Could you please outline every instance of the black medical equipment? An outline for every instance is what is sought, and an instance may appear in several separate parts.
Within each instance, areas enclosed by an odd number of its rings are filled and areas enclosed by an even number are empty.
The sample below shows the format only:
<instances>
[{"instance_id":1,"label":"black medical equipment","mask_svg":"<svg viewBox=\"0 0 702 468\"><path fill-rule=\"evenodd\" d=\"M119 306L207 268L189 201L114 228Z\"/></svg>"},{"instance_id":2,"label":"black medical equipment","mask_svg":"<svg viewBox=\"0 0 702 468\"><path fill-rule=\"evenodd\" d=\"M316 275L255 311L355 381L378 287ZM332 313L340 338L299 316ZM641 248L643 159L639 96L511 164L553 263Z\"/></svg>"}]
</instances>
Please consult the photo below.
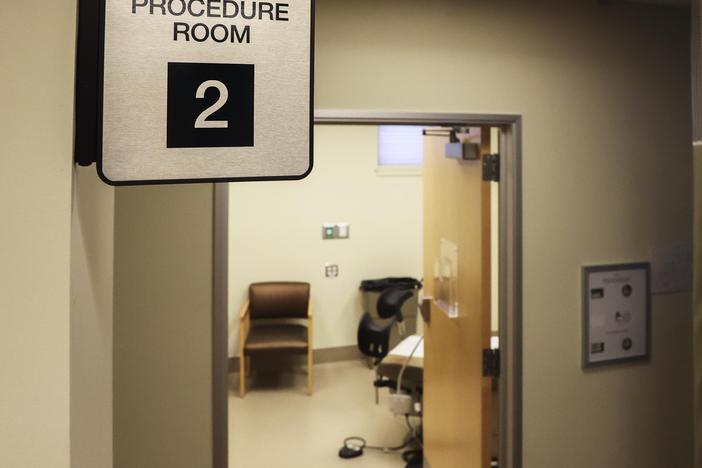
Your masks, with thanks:
<instances>
[{"instance_id":1,"label":"black medical equipment","mask_svg":"<svg viewBox=\"0 0 702 468\"><path fill-rule=\"evenodd\" d=\"M377 314L382 319L389 319L389 323L381 324L376 323L368 312L364 314L359 324L357 336L359 349L364 355L375 359L376 366L389 352L390 335L392 327L397 324L401 327L403 321L402 308L405 302L413 296L413 290L407 289L386 289L379 297L377 303Z\"/></svg>"},{"instance_id":2,"label":"black medical equipment","mask_svg":"<svg viewBox=\"0 0 702 468\"><path fill-rule=\"evenodd\" d=\"M395 287L385 288L379 296L376 306L378 317L388 322L378 324L368 312L364 313L358 328L358 348L365 356L373 358L376 369L376 378L374 382L376 393L376 404L378 400L378 389L387 388L391 391L390 402L392 411L397 415L404 415L410 433L403 444L397 447L380 447L368 446L362 437L348 437L339 451L339 456L346 459L360 457L365 449L379 450L388 453L401 453L408 467L420 466L423 458L421 426L414 428L410 421L410 417L421 417L422 382L420 377L414 385L405 385L404 373L423 339L418 339L407 359L400 365L384 364L383 359L388 355L392 328L396 325L400 328L400 335L404 338L402 307L415 294L415 290L421 288L421 283L411 279L398 287L398 281L394 281ZM374 283L365 287L378 287L380 283Z\"/></svg>"}]
</instances>

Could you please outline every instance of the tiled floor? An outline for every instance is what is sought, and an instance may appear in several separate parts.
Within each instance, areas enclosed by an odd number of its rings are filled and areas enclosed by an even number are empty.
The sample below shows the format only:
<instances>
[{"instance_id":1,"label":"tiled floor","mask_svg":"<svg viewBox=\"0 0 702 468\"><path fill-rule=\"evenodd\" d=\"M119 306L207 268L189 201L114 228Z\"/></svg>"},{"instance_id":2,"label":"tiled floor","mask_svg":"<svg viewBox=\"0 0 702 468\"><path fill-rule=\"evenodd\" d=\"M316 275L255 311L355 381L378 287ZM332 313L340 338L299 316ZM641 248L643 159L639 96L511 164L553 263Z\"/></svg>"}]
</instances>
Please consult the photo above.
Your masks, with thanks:
<instances>
[{"instance_id":1,"label":"tiled floor","mask_svg":"<svg viewBox=\"0 0 702 468\"><path fill-rule=\"evenodd\" d=\"M349 460L338 459L338 451L345 437L355 435L364 437L370 445L399 445L407 432L404 420L393 416L385 403L375 406L374 391L372 386L373 372L356 360L315 366L315 394L310 397L306 395L306 377L304 372L292 372L254 376L249 383L249 392L243 400L238 397L238 374L231 374L229 415L230 435L230 468L401 468L405 466L399 455L368 451L360 458Z\"/></svg>"}]
</instances>

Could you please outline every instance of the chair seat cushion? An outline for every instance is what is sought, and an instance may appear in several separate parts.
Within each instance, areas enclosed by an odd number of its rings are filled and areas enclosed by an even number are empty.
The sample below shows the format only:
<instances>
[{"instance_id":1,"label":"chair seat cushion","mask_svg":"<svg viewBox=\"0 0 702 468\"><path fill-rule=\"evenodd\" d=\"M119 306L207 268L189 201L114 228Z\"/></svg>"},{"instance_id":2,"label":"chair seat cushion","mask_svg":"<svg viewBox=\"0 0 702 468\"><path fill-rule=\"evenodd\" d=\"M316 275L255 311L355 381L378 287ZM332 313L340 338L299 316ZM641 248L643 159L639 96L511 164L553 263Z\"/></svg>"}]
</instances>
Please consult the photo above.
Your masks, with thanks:
<instances>
[{"instance_id":1,"label":"chair seat cushion","mask_svg":"<svg viewBox=\"0 0 702 468\"><path fill-rule=\"evenodd\" d=\"M244 349L251 352L273 350L298 350L303 351L307 350L308 342L308 332L307 327L303 325L287 324L277 324L275 325L256 325L252 326L245 344Z\"/></svg>"}]
</instances>

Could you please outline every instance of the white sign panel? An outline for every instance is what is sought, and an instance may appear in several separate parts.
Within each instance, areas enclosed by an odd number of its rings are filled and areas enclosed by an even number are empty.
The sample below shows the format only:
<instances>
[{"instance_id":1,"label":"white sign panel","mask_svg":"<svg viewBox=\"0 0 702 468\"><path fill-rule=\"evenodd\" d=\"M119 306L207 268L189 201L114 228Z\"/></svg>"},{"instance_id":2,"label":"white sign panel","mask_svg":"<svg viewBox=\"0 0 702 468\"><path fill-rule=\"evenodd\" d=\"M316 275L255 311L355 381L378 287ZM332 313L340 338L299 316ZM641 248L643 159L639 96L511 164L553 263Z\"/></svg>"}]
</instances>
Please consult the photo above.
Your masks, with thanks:
<instances>
[{"instance_id":1,"label":"white sign panel","mask_svg":"<svg viewBox=\"0 0 702 468\"><path fill-rule=\"evenodd\" d=\"M650 338L650 267L648 263L589 267L583 268L583 366L588 367L629 360L644 359L649 356Z\"/></svg>"},{"instance_id":2,"label":"white sign panel","mask_svg":"<svg viewBox=\"0 0 702 468\"><path fill-rule=\"evenodd\" d=\"M237 0L102 0L104 4L102 38L101 153L98 157L98 172L110 184L299 179L310 173L312 166L312 134L313 0L289 0L285 2L268 2Z\"/></svg>"}]
</instances>

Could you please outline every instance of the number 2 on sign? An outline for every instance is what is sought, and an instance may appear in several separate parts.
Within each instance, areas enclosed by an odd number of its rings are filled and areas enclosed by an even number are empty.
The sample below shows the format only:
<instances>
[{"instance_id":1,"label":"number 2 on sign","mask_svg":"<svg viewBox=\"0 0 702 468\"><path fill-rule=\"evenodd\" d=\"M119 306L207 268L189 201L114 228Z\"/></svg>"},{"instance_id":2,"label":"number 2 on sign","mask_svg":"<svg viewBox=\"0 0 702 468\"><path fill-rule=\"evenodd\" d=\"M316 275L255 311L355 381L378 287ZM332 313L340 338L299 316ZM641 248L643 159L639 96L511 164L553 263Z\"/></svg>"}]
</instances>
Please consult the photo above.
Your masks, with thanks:
<instances>
[{"instance_id":1,"label":"number 2 on sign","mask_svg":"<svg viewBox=\"0 0 702 468\"><path fill-rule=\"evenodd\" d=\"M209 80L202 83L198 88L196 92L196 99L203 99L208 88L216 88L219 93L219 98L214 104L203 111L198 117L195 122L195 128L228 128L229 124L228 120L207 120L211 115L219 110L225 105L228 100L229 94L228 90L225 84L217 80Z\"/></svg>"}]
</instances>

